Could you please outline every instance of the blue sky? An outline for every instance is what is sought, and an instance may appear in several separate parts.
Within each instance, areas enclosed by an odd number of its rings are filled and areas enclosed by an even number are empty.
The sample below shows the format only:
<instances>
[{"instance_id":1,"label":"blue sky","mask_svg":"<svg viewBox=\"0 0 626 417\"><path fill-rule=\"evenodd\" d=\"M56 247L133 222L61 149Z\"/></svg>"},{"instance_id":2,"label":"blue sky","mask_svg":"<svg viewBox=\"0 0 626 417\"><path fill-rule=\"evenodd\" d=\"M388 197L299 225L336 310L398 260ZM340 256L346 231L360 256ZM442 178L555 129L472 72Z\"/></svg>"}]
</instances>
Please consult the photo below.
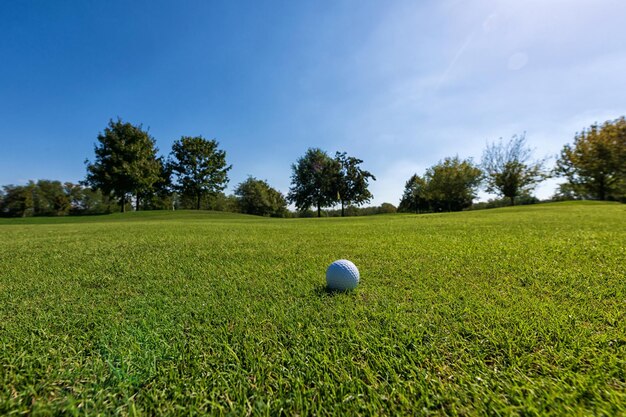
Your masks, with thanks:
<instances>
[{"instance_id":1,"label":"blue sky","mask_svg":"<svg viewBox=\"0 0 626 417\"><path fill-rule=\"evenodd\" d=\"M379 178L372 186L375 205L387 201L397 205L406 179L449 155L479 159L487 142L525 132L537 156L554 155L584 127L626 114L626 2L621 0L429 1L132 1L0 1L0 184L23 183L29 179L81 180L85 174L84 159L93 158L94 141L112 117L148 127L162 153L168 154L173 141L186 134L218 139L232 165L230 189L250 175L268 180L271 185L286 193L290 184L291 164L310 147L320 147L330 152L345 151L364 160L364 166ZM550 197L556 182L550 181L537 190L539 197Z\"/></svg>"}]
</instances>

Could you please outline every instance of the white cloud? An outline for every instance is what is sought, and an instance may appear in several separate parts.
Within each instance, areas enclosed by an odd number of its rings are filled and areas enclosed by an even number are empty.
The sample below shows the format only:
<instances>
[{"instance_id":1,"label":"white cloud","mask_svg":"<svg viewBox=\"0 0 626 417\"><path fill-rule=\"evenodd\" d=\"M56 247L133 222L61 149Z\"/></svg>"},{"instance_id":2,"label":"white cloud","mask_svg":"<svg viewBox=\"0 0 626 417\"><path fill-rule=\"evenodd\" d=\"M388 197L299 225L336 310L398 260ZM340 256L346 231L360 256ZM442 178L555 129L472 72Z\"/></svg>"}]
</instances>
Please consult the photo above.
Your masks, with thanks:
<instances>
[{"instance_id":1,"label":"white cloud","mask_svg":"<svg viewBox=\"0 0 626 417\"><path fill-rule=\"evenodd\" d=\"M456 154L478 160L486 142L526 131L529 143L536 148L537 156L554 155L582 128L593 122L614 118L626 112L622 94L626 87L623 70L626 66L626 54L614 39L624 36L619 12L626 12L626 3L578 1L529 2L488 1L480 3L448 2L428 10L421 4L404 5L388 12L366 43L349 62L358 62L359 75L350 82L357 84L362 101L344 101L338 105L342 110L340 144L359 153L379 179L373 188L377 204L385 201L396 202L400 197L404 181L418 168L419 173L442 158ZM540 187L537 192L542 199L551 195L555 185L554 180Z\"/></svg>"}]
</instances>

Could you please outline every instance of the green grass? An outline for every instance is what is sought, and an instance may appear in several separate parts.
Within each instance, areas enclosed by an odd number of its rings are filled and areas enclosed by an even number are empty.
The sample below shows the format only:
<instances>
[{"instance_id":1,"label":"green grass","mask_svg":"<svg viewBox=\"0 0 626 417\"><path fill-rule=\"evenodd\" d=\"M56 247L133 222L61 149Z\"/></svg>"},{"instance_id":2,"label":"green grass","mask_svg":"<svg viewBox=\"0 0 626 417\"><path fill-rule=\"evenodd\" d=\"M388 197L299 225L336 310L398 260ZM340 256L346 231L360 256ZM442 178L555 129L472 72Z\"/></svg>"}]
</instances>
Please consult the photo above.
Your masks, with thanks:
<instances>
[{"instance_id":1,"label":"green grass","mask_svg":"<svg viewBox=\"0 0 626 417\"><path fill-rule=\"evenodd\" d=\"M212 213L146 213L76 218L17 219L0 221L0 414L153 415L171 414L336 415L626 415L626 206L617 204L561 203L481 211L430 215L391 215L343 219L271 219ZM324 288L326 266L338 258L349 258L360 268L362 283L353 293L327 293Z\"/></svg>"}]
</instances>

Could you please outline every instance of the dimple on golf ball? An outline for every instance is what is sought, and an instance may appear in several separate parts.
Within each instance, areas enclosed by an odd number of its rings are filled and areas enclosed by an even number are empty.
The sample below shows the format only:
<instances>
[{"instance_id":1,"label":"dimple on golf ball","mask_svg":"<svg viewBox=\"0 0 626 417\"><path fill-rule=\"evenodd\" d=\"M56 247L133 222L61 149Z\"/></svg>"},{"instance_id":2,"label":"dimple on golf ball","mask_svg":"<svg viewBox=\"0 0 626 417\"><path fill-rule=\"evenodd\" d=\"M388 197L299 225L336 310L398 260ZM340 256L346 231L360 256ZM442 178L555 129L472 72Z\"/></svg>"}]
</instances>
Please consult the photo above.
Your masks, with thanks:
<instances>
[{"instance_id":1,"label":"dimple on golf ball","mask_svg":"<svg viewBox=\"0 0 626 417\"><path fill-rule=\"evenodd\" d=\"M356 288L359 282L360 276L359 272L356 266L349 260L342 259L334 262L329 266L326 272L326 277L327 287L332 290L350 290Z\"/></svg>"}]
</instances>

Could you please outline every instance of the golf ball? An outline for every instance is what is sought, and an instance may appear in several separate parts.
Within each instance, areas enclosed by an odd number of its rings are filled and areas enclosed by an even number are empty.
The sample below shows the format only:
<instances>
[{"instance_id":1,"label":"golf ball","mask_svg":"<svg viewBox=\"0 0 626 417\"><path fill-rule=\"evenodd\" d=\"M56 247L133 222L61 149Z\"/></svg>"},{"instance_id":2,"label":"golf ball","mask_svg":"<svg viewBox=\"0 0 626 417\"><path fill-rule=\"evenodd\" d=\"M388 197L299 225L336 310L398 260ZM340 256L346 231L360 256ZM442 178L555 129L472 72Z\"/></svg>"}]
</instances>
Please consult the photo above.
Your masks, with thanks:
<instances>
[{"instance_id":1,"label":"golf ball","mask_svg":"<svg viewBox=\"0 0 626 417\"><path fill-rule=\"evenodd\" d=\"M334 262L329 266L326 272L326 280L328 288L334 290L350 290L356 288L359 282L360 276L359 272L356 266L349 260L342 259Z\"/></svg>"}]
</instances>

